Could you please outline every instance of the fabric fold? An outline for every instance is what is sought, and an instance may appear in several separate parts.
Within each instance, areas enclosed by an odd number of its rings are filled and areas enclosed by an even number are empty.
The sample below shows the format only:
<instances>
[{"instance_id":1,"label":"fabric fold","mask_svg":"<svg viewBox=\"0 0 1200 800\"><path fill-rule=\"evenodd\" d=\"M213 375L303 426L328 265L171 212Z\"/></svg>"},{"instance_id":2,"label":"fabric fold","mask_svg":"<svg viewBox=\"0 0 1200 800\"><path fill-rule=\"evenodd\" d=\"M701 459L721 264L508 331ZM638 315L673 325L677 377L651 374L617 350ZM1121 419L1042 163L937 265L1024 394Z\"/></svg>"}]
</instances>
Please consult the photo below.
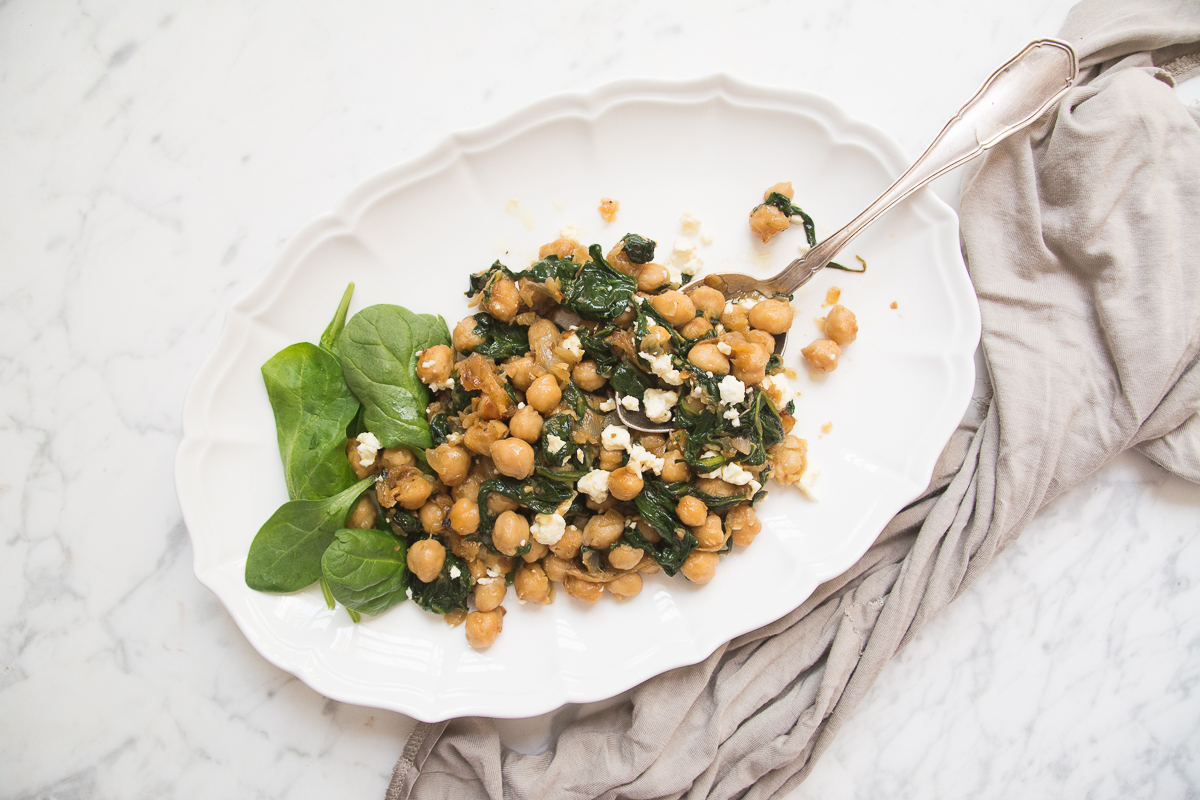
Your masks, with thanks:
<instances>
[{"instance_id":1,"label":"fabric fold","mask_svg":"<svg viewBox=\"0 0 1200 800\"><path fill-rule=\"evenodd\" d=\"M1131 446L1185 479L1200 483L1200 127L1175 96L1170 82L1191 68L1187 53L1200 49L1200 5L1192 2L1090 0L1074 7L1061 33L1077 48L1085 73L1056 109L976 162L965 174L960 212L964 255L980 302L989 396L977 401L942 453L927 493L895 517L868 552L847 572L823 585L794 612L721 647L703 662L659 675L632 690L630 701L568 724L545 754L525 755L504 748L494 723L483 718L458 719L438 727L419 725L397 766L387 798L576 798L779 797L801 782L892 657L1021 534L1039 508Z\"/></svg>"}]
</instances>

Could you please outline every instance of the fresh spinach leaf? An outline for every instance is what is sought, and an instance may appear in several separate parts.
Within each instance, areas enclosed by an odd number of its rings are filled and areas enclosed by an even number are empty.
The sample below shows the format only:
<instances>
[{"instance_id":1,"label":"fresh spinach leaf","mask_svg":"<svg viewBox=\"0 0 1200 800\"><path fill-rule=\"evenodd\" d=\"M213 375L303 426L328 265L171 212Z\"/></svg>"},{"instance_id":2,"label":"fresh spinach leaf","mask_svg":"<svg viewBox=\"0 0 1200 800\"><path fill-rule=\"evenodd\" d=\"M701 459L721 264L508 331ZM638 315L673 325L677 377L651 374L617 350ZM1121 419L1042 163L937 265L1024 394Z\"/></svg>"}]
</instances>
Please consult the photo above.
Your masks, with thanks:
<instances>
[{"instance_id":1,"label":"fresh spinach leaf","mask_svg":"<svg viewBox=\"0 0 1200 800\"><path fill-rule=\"evenodd\" d=\"M467 596L471 589L469 568L463 561L447 551L441 573L431 583L423 583L409 570L408 578L414 601L423 609L430 612L444 615L454 611L467 609Z\"/></svg>"},{"instance_id":2,"label":"fresh spinach leaf","mask_svg":"<svg viewBox=\"0 0 1200 800\"><path fill-rule=\"evenodd\" d=\"M474 314L475 325L473 333L482 338L483 342L472 351L497 360L523 355L529 351L528 336L528 328L513 324L506 324L485 313Z\"/></svg>"},{"instance_id":3,"label":"fresh spinach leaf","mask_svg":"<svg viewBox=\"0 0 1200 800\"><path fill-rule=\"evenodd\" d=\"M576 494L573 484L558 481L536 474L528 478L521 480L502 476L484 481L481 485L477 497L477 501L480 514L480 522L475 535L478 540L489 544L496 517L489 513L487 505L488 494L494 492L510 499L538 513L551 514L556 513L558 506Z\"/></svg>"},{"instance_id":4,"label":"fresh spinach leaf","mask_svg":"<svg viewBox=\"0 0 1200 800\"><path fill-rule=\"evenodd\" d=\"M657 543L652 543L635 528L627 529L623 536L629 543L650 553L669 576L676 574L689 554L698 544L698 540L679 519L674 510L677 500L663 482L652 478L646 481L642 491L635 499L635 504L643 519L654 528L662 539Z\"/></svg>"},{"instance_id":5,"label":"fresh spinach leaf","mask_svg":"<svg viewBox=\"0 0 1200 800\"><path fill-rule=\"evenodd\" d=\"M409 536L416 536L422 534L423 527L418 517L413 514L398 507L391 511L391 526L392 532L398 535Z\"/></svg>"},{"instance_id":6,"label":"fresh spinach leaf","mask_svg":"<svg viewBox=\"0 0 1200 800\"><path fill-rule=\"evenodd\" d=\"M365 425L385 447L407 446L423 459L423 451L432 445L425 409L429 401L429 390L416 376L417 355L425 349L438 344L451 345L451 340L446 324L440 316L418 315L398 306L381 304L369 307L356 314L347 324L339 339L339 348L345 381L363 404Z\"/></svg>"},{"instance_id":7,"label":"fresh spinach leaf","mask_svg":"<svg viewBox=\"0 0 1200 800\"><path fill-rule=\"evenodd\" d=\"M514 274L514 278L528 278L540 283L544 282L551 278L555 279L562 285L570 281L579 269L579 265L569 258L562 258L553 254L545 257L536 262L527 270Z\"/></svg>"},{"instance_id":8,"label":"fresh spinach leaf","mask_svg":"<svg viewBox=\"0 0 1200 800\"><path fill-rule=\"evenodd\" d=\"M582 419L588 407L586 399L583 394L573 381L569 381L566 386L562 389L562 395L561 402L568 408L574 411L578 418Z\"/></svg>"},{"instance_id":9,"label":"fresh spinach leaf","mask_svg":"<svg viewBox=\"0 0 1200 800\"><path fill-rule=\"evenodd\" d=\"M359 402L346 384L339 361L331 352L308 343L298 343L282 350L264 364L261 371L275 418L278 443L289 497L294 500L315 500L335 494L354 482L354 475L345 453L347 430L359 411Z\"/></svg>"},{"instance_id":10,"label":"fresh spinach leaf","mask_svg":"<svg viewBox=\"0 0 1200 800\"><path fill-rule=\"evenodd\" d=\"M406 573L406 545L403 539L378 529L341 529L336 532L334 540L325 551L321 559L322 575L335 599L346 607L362 614L377 615L404 600L408 585Z\"/></svg>"},{"instance_id":11,"label":"fresh spinach leaf","mask_svg":"<svg viewBox=\"0 0 1200 800\"><path fill-rule=\"evenodd\" d=\"M621 360L620 356L613 353L612 348L604 339L616 331L616 326L609 325L593 331L581 326L575 332L587 357L596 363L598 373L608 377Z\"/></svg>"},{"instance_id":12,"label":"fresh spinach leaf","mask_svg":"<svg viewBox=\"0 0 1200 800\"><path fill-rule=\"evenodd\" d=\"M636 280L618 271L606 262L598 245L592 245L589 249L591 258L563 288L564 298L562 304L582 318L599 321L607 321L620 315L627 307L636 290Z\"/></svg>"},{"instance_id":13,"label":"fresh spinach leaf","mask_svg":"<svg viewBox=\"0 0 1200 800\"><path fill-rule=\"evenodd\" d=\"M623 395L636 397L640 402L644 397L645 391L654 386L651 378L635 369L625 362L621 362L613 370L609 382L610 386L617 392Z\"/></svg>"},{"instance_id":14,"label":"fresh spinach leaf","mask_svg":"<svg viewBox=\"0 0 1200 800\"><path fill-rule=\"evenodd\" d=\"M321 575L321 557L333 540L335 532L342 527L347 515L358 499L376 480L375 476L370 476L331 497L319 500L292 500L281 506L260 529L251 544L245 568L246 583L251 589L270 592L290 592L302 589L317 581Z\"/></svg>"},{"instance_id":15,"label":"fresh spinach leaf","mask_svg":"<svg viewBox=\"0 0 1200 800\"><path fill-rule=\"evenodd\" d=\"M345 325L349 305L354 289L354 283L350 282L345 291L333 318L321 337L319 343L320 347L332 354L337 355L336 348L336 343Z\"/></svg>"},{"instance_id":16,"label":"fresh spinach leaf","mask_svg":"<svg viewBox=\"0 0 1200 800\"><path fill-rule=\"evenodd\" d=\"M631 262L638 264L644 264L653 261L656 242L636 234L630 233L622 237L623 250Z\"/></svg>"},{"instance_id":17,"label":"fresh spinach leaf","mask_svg":"<svg viewBox=\"0 0 1200 800\"><path fill-rule=\"evenodd\" d=\"M436 447L446 442L451 433L449 418L447 414L444 412L435 415L429 423L432 443L432 447Z\"/></svg>"}]
</instances>

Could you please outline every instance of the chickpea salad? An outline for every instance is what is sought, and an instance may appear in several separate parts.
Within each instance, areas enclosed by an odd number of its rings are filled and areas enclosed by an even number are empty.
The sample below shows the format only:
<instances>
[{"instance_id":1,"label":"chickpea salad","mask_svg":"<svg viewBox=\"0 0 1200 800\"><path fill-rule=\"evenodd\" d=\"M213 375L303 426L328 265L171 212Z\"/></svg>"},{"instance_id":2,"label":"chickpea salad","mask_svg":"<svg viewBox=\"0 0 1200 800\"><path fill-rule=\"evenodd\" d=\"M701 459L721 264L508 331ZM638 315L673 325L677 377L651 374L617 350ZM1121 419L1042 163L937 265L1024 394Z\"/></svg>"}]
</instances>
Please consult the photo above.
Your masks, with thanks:
<instances>
[{"instance_id":1,"label":"chickpea salad","mask_svg":"<svg viewBox=\"0 0 1200 800\"><path fill-rule=\"evenodd\" d=\"M790 297L728 297L715 285L684 285L690 275L654 262L656 242L628 233L607 250L581 244L570 230L543 247L527 269L513 270L498 261L470 277L465 292L474 311L450 329L442 318L391 305L373 305L346 319L354 287L351 283L318 344L297 343L275 355L261 368L274 416L289 498L256 533L246 561L246 584L259 592L293 592L318 583L331 610L340 602L355 622L408 600L464 629L471 647L486 649L500 633L510 592L519 603L551 604L560 590L584 603L633 597L643 589L643 575L660 572L703 585L713 578L723 556L750 545L763 527L753 507L766 496L768 480L811 488L806 442L792 434L795 407L775 341L795 320ZM837 348L853 342L858 328L853 314L838 304L823 321L826 335L803 350L811 369L836 369ZM623 424L617 405L674 428L668 433L642 433ZM792 199L790 184L778 184L764 198ZM787 228L772 216L772 237Z\"/></svg>"}]
</instances>

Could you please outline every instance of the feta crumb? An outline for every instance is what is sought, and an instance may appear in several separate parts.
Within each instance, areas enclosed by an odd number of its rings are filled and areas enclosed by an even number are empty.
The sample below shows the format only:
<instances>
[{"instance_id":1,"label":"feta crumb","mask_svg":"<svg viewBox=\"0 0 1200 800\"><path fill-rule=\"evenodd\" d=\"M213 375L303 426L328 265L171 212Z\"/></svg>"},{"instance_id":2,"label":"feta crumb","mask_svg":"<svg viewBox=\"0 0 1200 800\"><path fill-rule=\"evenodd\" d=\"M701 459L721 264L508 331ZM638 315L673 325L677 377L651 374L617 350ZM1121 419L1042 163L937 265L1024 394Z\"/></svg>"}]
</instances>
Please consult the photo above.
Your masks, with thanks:
<instances>
[{"instance_id":1,"label":"feta crumb","mask_svg":"<svg viewBox=\"0 0 1200 800\"><path fill-rule=\"evenodd\" d=\"M556 454L566 446L566 442L561 438L554 434L547 434L546 439L547 448L550 453Z\"/></svg>"},{"instance_id":2,"label":"feta crumb","mask_svg":"<svg viewBox=\"0 0 1200 800\"><path fill-rule=\"evenodd\" d=\"M373 465L375 461L376 455L382 446L380 442L375 435L368 431L359 434L356 438L358 444L356 448L361 466L368 467Z\"/></svg>"},{"instance_id":3,"label":"feta crumb","mask_svg":"<svg viewBox=\"0 0 1200 800\"><path fill-rule=\"evenodd\" d=\"M455 445L459 444L462 440L462 434L456 433L451 433L446 437L446 441L451 445Z\"/></svg>"},{"instance_id":4,"label":"feta crumb","mask_svg":"<svg viewBox=\"0 0 1200 800\"><path fill-rule=\"evenodd\" d=\"M605 449L612 450L618 450L627 449L630 443L630 434L628 429L619 426L609 425L603 431L601 435L601 442Z\"/></svg>"},{"instance_id":5,"label":"feta crumb","mask_svg":"<svg viewBox=\"0 0 1200 800\"><path fill-rule=\"evenodd\" d=\"M719 352L727 356L732 354L732 349L730 345L726 342L720 341L716 345Z\"/></svg>"},{"instance_id":6,"label":"feta crumb","mask_svg":"<svg viewBox=\"0 0 1200 800\"><path fill-rule=\"evenodd\" d=\"M530 527L530 532L533 536L534 540L544 545L550 546L558 543L565 531L565 520L560 514L556 513L552 515L537 514L534 522Z\"/></svg>"},{"instance_id":7,"label":"feta crumb","mask_svg":"<svg viewBox=\"0 0 1200 800\"><path fill-rule=\"evenodd\" d=\"M576 227L573 225L568 224L560 228L559 233L560 238L572 239L578 241L579 237L579 233Z\"/></svg>"},{"instance_id":8,"label":"feta crumb","mask_svg":"<svg viewBox=\"0 0 1200 800\"><path fill-rule=\"evenodd\" d=\"M500 573L494 568L489 567L486 571L486 574L491 577L499 577Z\"/></svg>"},{"instance_id":9,"label":"feta crumb","mask_svg":"<svg viewBox=\"0 0 1200 800\"><path fill-rule=\"evenodd\" d=\"M720 468L720 478L731 485L744 486L750 483L754 480L754 475L736 463L727 463Z\"/></svg>"},{"instance_id":10,"label":"feta crumb","mask_svg":"<svg viewBox=\"0 0 1200 800\"><path fill-rule=\"evenodd\" d=\"M576 457L578 461L582 464L584 460L584 455L583 451L579 448L577 448L576 453Z\"/></svg>"},{"instance_id":11,"label":"feta crumb","mask_svg":"<svg viewBox=\"0 0 1200 800\"><path fill-rule=\"evenodd\" d=\"M608 485L610 472L599 469L595 469L578 480L577 487L578 491L586 494L596 503L603 503L608 497Z\"/></svg>"},{"instance_id":12,"label":"feta crumb","mask_svg":"<svg viewBox=\"0 0 1200 800\"><path fill-rule=\"evenodd\" d=\"M650 420L655 422L664 423L671 419L671 408L677 404L679 396L676 392L653 389L645 390L644 399L645 413Z\"/></svg>"},{"instance_id":13,"label":"feta crumb","mask_svg":"<svg viewBox=\"0 0 1200 800\"><path fill-rule=\"evenodd\" d=\"M786 376L782 373L774 375L768 375L762 382L763 389L775 388L779 393L782 399L781 405L786 405L791 393L791 388Z\"/></svg>"},{"instance_id":14,"label":"feta crumb","mask_svg":"<svg viewBox=\"0 0 1200 800\"><path fill-rule=\"evenodd\" d=\"M744 297L738 300L738 304L748 311L757 305L760 301L757 299L749 297Z\"/></svg>"},{"instance_id":15,"label":"feta crumb","mask_svg":"<svg viewBox=\"0 0 1200 800\"><path fill-rule=\"evenodd\" d=\"M456 566L452 565L449 571L449 575L451 579L456 579L460 577L462 573L460 569Z\"/></svg>"},{"instance_id":16,"label":"feta crumb","mask_svg":"<svg viewBox=\"0 0 1200 800\"><path fill-rule=\"evenodd\" d=\"M517 406L518 410L522 409L526 406L525 402L519 402Z\"/></svg>"},{"instance_id":17,"label":"feta crumb","mask_svg":"<svg viewBox=\"0 0 1200 800\"><path fill-rule=\"evenodd\" d=\"M412 600L413 599L413 595L411 587L405 589L405 595L408 600Z\"/></svg>"},{"instance_id":18,"label":"feta crumb","mask_svg":"<svg viewBox=\"0 0 1200 800\"><path fill-rule=\"evenodd\" d=\"M668 263L666 266L668 273L668 279L671 284L683 284L683 272L681 268L673 263Z\"/></svg>"},{"instance_id":19,"label":"feta crumb","mask_svg":"<svg viewBox=\"0 0 1200 800\"><path fill-rule=\"evenodd\" d=\"M666 462L662 457L658 457L640 445L634 444L629 449L629 460L627 466L640 474L648 469L652 470L656 475L660 474Z\"/></svg>"},{"instance_id":20,"label":"feta crumb","mask_svg":"<svg viewBox=\"0 0 1200 800\"><path fill-rule=\"evenodd\" d=\"M576 334L573 332L561 338L560 346L566 351L570 353L578 359L582 360L584 353L580 340Z\"/></svg>"},{"instance_id":21,"label":"feta crumb","mask_svg":"<svg viewBox=\"0 0 1200 800\"><path fill-rule=\"evenodd\" d=\"M740 415L735 409L730 409L724 412L723 417L733 422L733 427L740 427Z\"/></svg>"},{"instance_id":22,"label":"feta crumb","mask_svg":"<svg viewBox=\"0 0 1200 800\"><path fill-rule=\"evenodd\" d=\"M690 212L684 212L680 218L681 227L685 233L693 234L699 231L701 223L700 219Z\"/></svg>"},{"instance_id":23,"label":"feta crumb","mask_svg":"<svg viewBox=\"0 0 1200 800\"><path fill-rule=\"evenodd\" d=\"M432 382L428 384L429 388L434 391L440 391L452 389L454 384L454 380L452 377L440 382Z\"/></svg>"},{"instance_id":24,"label":"feta crumb","mask_svg":"<svg viewBox=\"0 0 1200 800\"><path fill-rule=\"evenodd\" d=\"M476 580L476 585L488 585L496 583L500 580L498 577L483 577Z\"/></svg>"},{"instance_id":25,"label":"feta crumb","mask_svg":"<svg viewBox=\"0 0 1200 800\"><path fill-rule=\"evenodd\" d=\"M713 240L711 235L707 232L703 232L700 237L702 244L707 246L712 244Z\"/></svg>"},{"instance_id":26,"label":"feta crumb","mask_svg":"<svg viewBox=\"0 0 1200 800\"><path fill-rule=\"evenodd\" d=\"M682 378L679 371L674 368L669 354L663 354L655 356L644 352L640 352L639 356L648 362L652 372L658 376L668 384L677 386L682 384Z\"/></svg>"},{"instance_id":27,"label":"feta crumb","mask_svg":"<svg viewBox=\"0 0 1200 800\"><path fill-rule=\"evenodd\" d=\"M814 487L816 480L819 476L820 472L809 463L805 469L796 485L804 495L813 501L818 501L819 497Z\"/></svg>"},{"instance_id":28,"label":"feta crumb","mask_svg":"<svg viewBox=\"0 0 1200 800\"><path fill-rule=\"evenodd\" d=\"M601 401L598 407L600 411L608 412L615 410L616 406L614 399L608 398L602 401Z\"/></svg>"},{"instance_id":29,"label":"feta crumb","mask_svg":"<svg viewBox=\"0 0 1200 800\"><path fill-rule=\"evenodd\" d=\"M685 237L679 237L674 242L671 255L671 262L681 266L694 256L696 249L696 243Z\"/></svg>"},{"instance_id":30,"label":"feta crumb","mask_svg":"<svg viewBox=\"0 0 1200 800\"><path fill-rule=\"evenodd\" d=\"M637 397L630 395L624 395L621 399L621 405L625 408L632 411L636 411L640 409L640 402Z\"/></svg>"},{"instance_id":31,"label":"feta crumb","mask_svg":"<svg viewBox=\"0 0 1200 800\"><path fill-rule=\"evenodd\" d=\"M719 385L720 395L720 403L728 405L744 402L745 397L745 384L732 375L726 375L721 381Z\"/></svg>"}]
</instances>

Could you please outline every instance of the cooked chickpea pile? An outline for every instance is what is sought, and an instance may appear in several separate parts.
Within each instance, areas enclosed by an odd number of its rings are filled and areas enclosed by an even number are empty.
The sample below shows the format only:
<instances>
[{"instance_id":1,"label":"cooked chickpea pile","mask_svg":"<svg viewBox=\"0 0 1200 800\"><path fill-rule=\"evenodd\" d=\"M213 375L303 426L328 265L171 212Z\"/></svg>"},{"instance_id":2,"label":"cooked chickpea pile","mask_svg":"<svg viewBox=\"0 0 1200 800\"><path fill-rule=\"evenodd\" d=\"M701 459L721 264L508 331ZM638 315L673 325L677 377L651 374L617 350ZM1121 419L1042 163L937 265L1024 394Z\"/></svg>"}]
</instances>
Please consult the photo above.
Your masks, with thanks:
<instances>
[{"instance_id":1,"label":"cooked chickpea pile","mask_svg":"<svg viewBox=\"0 0 1200 800\"><path fill-rule=\"evenodd\" d=\"M427 471L407 449L388 449L366 463L352 439L346 451L358 477L379 474L374 498L365 498L351 515L351 525L374 526L379 508L395 529L402 518L420 527L408 536L407 568L423 584L469 576L472 607L445 610L450 623L464 622L467 641L477 650L490 646L501 630L510 586L519 603L551 604L559 588L578 600L593 604L607 593L620 600L638 595L645 575L663 570L702 585L713 579L721 554L750 545L762 527L753 507L769 477L787 485L800 481L807 467L807 442L789 434L795 422L775 337L790 330L794 314L788 298L728 298L714 286L698 285L683 292L665 267L652 261L654 243L629 235L603 256L566 236L542 247L532 269L517 274L498 264L472 277L472 304L479 310L453 327L453 348L439 345L417 354L417 377L436 394L426 413L436 445L424 451ZM668 434L641 434L622 425L616 403L677 427ZM831 342L853 337L854 317L839 306L826 317L825 328ZM585 294L568 286L586 273L598 283Z\"/></svg>"}]
</instances>

